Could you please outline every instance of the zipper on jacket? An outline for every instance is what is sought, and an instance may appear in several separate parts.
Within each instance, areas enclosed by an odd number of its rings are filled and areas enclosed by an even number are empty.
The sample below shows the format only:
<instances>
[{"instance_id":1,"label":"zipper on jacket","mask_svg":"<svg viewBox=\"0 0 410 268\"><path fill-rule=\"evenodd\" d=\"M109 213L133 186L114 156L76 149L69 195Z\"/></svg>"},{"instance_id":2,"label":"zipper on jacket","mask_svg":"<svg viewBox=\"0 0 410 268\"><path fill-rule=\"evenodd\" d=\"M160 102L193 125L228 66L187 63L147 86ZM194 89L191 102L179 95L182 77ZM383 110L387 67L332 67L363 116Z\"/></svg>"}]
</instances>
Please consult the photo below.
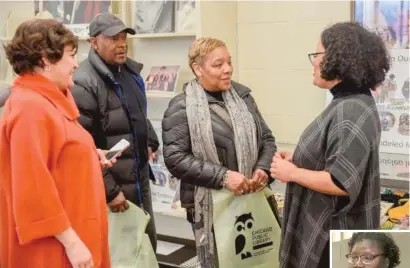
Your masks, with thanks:
<instances>
[{"instance_id":1,"label":"zipper on jacket","mask_svg":"<svg viewBox=\"0 0 410 268\"><path fill-rule=\"evenodd\" d=\"M130 127L131 135L133 139L134 145L133 147L134 149L132 153L133 155L135 175L137 191L137 201L138 205L143 206L142 198L142 194L140 184L139 164L137 160L139 158L135 149L135 143L137 143L135 135L133 126L132 125L131 118L127 104L125 100L122 88L120 84L115 82L114 82L116 87L119 98L124 110L125 110Z\"/></svg>"}]
</instances>

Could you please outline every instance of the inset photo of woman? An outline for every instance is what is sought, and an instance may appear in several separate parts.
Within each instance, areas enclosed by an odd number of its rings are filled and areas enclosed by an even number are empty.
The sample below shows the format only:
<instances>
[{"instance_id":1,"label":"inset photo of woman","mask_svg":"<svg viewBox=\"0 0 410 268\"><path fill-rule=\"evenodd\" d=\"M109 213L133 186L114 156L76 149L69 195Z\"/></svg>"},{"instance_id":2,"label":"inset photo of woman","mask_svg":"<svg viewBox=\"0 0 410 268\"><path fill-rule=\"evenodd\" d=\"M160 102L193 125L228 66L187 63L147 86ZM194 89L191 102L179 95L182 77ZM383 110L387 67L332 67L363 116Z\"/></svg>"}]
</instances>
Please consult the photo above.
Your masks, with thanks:
<instances>
[{"instance_id":1,"label":"inset photo of woman","mask_svg":"<svg viewBox=\"0 0 410 268\"><path fill-rule=\"evenodd\" d=\"M410 267L410 257L407 253L410 245L410 231L389 231L381 230L363 231L331 230L331 236L332 242L330 247L331 261L330 267L335 268L357 268L361 267L372 268L401 268Z\"/></svg>"}]
</instances>

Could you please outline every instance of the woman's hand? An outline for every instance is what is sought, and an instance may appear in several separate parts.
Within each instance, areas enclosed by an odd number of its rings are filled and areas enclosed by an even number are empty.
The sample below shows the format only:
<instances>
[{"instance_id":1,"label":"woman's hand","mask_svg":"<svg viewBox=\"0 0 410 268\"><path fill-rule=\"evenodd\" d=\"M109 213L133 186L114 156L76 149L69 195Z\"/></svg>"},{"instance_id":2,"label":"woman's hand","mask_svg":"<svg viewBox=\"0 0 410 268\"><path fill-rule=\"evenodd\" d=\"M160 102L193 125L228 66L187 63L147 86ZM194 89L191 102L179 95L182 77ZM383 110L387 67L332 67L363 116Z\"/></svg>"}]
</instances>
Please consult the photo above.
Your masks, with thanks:
<instances>
[{"instance_id":1,"label":"woman's hand","mask_svg":"<svg viewBox=\"0 0 410 268\"><path fill-rule=\"evenodd\" d=\"M281 152L277 152L275 153L275 157L277 157L284 160L291 162L292 162L293 157L293 153L292 152L282 151Z\"/></svg>"},{"instance_id":2,"label":"woman's hand","mask_svg":"<svg viewBox=\"0 0 410 268\"><path fill-rule=\"evenodd\" d=\"M71 226L62 232L54 236L63 246L66 254L73 268L93 268L94 266L93 259L91 254L89 250L79 237Z\"/></svg>"},{"instance_id":3,"label":"woman's hand","mask_svg":"<svg viewBox=\"0 0 410 268\"><path fill-rule=\"evenodd\" d=\"M227 189L231 191L234 195L239 196L248 193L250 189L248 180L245 176L238 172L230 171L229 171L226 185L225 186Z\"/></svg>"},{"instance_id":4,"label":"woman's hand","mask_svg":"<svg viewBox=\"0 0 410 268\"><path fill-rule=\"evenodd\" d=\"M271 176L276 179L283 183L287 183L292 181L292 174L298 169L296 165L287 160L283 159L279 156L274 155L270 171L271 172Z\"/></svg>"},{"instance_id":5,"label":"woman's hand","mask_svg":"<svg viewBox=\"0 0 410 268\"><path fill-rule=\"evenodd\" d=\"M258 192L264 189L267 185L269 177L265 171L260 169L256 169L250 182L250 192Z\"/></svg>"},{"instance_id":6,"label":"woman's hand","mask_svg":"<svg viewBox=\"0 0 410 268\"><path fill-rule=\"evenodd\" d=\"M66 254L73 268L93 268L94 266L93 260L92 256L90 252L83 242L79 239L78 240L68 247L65 248Z\"/></svg>"},{"instance_id":7,"label":"woman's hand","mask_svg":"<svg viewBox=\"0 0 410 268\"><path fill-rule=\"evenodd\" d=\"M107 160L105 156L108 151L109 150L105 150L97 149L101 166L103 169L106 168L111 168L116 162L117 161L116 158L120 156L120 154L116 157L115 157L109 161Z\"/></svg>"}]
</instances>

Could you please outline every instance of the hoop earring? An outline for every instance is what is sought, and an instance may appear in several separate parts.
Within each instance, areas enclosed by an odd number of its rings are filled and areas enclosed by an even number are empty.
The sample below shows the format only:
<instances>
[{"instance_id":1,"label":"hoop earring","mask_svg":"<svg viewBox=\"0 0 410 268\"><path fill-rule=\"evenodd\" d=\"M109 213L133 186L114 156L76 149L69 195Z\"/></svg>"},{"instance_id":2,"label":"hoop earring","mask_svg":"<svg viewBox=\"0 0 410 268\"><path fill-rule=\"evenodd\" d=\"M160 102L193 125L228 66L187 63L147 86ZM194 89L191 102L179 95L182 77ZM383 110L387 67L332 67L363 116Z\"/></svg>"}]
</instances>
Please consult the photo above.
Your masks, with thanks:
<instances>
[{"instance_id":1,"label":"hoop earring","mask_svg":"<svg viewBox=\"0 0 410 268\"><path fill-rule=\"evenodd\" d=\"M51 66L47 65L46 65L44 69L46 70L44 71L50 71L51 70Z\"/></svg>"}]
</instances>

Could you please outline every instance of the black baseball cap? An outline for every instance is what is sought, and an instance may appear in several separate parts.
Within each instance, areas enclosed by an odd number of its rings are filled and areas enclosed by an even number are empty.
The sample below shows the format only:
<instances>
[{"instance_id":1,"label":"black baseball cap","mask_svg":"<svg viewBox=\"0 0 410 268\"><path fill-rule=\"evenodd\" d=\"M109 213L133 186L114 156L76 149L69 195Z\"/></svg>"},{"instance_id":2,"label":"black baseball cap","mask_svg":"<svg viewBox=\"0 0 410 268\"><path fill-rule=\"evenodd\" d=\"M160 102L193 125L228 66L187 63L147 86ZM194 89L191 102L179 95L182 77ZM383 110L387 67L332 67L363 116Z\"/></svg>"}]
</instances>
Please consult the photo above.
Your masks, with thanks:
<instances>
[{"instance_id":1,"label":"black baseball cap","mask_svg":"<svg viewBox=\"0 0 410 268\"><path fill-rule=\"evenodd\" d=\"M101 13L95 16L89 25L89 29L90 37L95 37L100 34L106 35L111 37L116 35L119 33L124 31L129 34L133 35L137 34L135 30L126 26L123 21L109 12L104 12L106 13Z\"/></svg>"}]
</instances>

